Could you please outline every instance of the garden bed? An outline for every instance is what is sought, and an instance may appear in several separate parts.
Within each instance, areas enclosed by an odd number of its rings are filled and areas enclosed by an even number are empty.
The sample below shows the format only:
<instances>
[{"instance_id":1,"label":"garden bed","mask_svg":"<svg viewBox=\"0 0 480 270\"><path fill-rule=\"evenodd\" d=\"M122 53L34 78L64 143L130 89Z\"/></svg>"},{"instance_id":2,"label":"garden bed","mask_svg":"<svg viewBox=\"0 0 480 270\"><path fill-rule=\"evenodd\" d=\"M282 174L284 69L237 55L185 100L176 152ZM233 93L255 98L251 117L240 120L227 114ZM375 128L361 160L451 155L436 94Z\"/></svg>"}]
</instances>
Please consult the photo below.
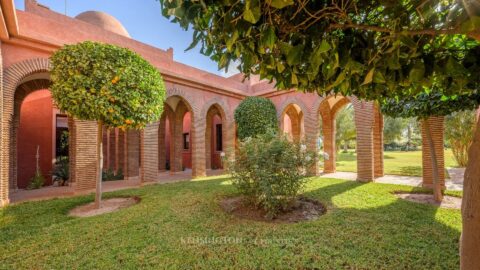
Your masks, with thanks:
<instances>
[{"instance_id":1,"label":"garden bed","mask_svg":"<svg viewBox=\"0 0 480 270\"><path fill-rule=\"evenodd\" d=\"M447 195L443 197L443 202L439 203L434 200L433 194L415 193L396 192L395 194L398 198L417 203L428 204L437 206L443 208L457 209L461 209L461 206L462 198Z\"/></svg>"},{"instance_id":2,"label":"garden bed","mask_svg":"<svg viewBox=\"0 0 480 270\"><path fill-rule=\"evenodd\" d=\"M139 197L125 197L123 198L113 198L102 200L101 207L97 209L94 202L76 207L69 212L69 216L82 217L89 217L114 212L124 208L126 208L136 204L141 201Z\"/></svg>"},{"instance_id":3,"label":"garden bed","mask_svg":"<svg viewBox=\"0 0 480 270\"><path fill-rule=\"evenodd\" d=\"M316 220L317 219L326 212L326 208L323 204L316 200L304 197L299 197L296 202L294 202L290 209L281 213L273 219L269 219L266 212L262 209L254 207L246 202L245 198L241 196L236 197L225 198L219 203L223 210L237 217L244 219L259 221L278 223L294 223L304 221Z\"/></svg>"}]
</instances>

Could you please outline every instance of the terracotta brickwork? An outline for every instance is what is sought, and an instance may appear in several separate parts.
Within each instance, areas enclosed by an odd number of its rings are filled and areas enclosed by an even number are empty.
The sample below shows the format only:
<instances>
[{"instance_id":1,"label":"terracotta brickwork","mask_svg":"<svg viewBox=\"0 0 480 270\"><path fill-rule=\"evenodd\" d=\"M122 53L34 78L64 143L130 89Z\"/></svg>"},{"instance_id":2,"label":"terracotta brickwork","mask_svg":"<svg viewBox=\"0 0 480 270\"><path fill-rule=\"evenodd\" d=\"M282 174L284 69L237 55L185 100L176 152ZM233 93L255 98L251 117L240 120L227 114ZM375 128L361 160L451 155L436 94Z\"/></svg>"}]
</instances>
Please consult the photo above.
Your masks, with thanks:
<instances>
[{"instance_id":1,"label":"terracotta brickwork","mask_svg":"<svg viewBox=\"0 0 480 270\"><path fill-rule=\"evenodd\" d=\"M335 142L335 118L338 111L348 103L353 103L357 136L357 172L359 181L371 181L375 178L383 175L383 117L374 103L361 101L354 97L330 96L322 97L312 93L301 93L293 91L277 91L273 85L254 76L246 80L240 74L225 78L174 61L172 48L166 51L149 46L122 35L112 33L107 26L95 25L59 14L40 6L29 0L27 11L16 11L20 35L16 35L14 40L0 43L0 97L0 133L0 206L7 204L10 192L16 188L16 130L20 104L25 95L35 90L49 88L49 56L63 44L71 44L86 40L91 40L114 44L129 48L140 54L160 71L165 81L167 92L163 115L154 123L149 124L144 131L129 131L111 130L105 133L104 143L105 167L117 171L121 168L127 180L138 177L144 182L158 180L158 172L166 170L167 158L170 162L170 173L184 170L184 157L191 155L192 177L200 177L206 175L208 169L212 168L212 117L220 117L222 126L222 148L229 160L235 157L236 129L233 115L236 107L246 96L262 96L270 99L276 105L278 122L283 130L285 115L289 118L289 127L293 139L304 142L311 151L318 151L318 137L323 136L323 149L329 156L324 165L324 172L335 172L336 147ZM89 190L94 188L97 175L96 123L69 119L69 153L71 181L76 190ZM439 158L440 174L444 180L443 135L443 120L432 118L431 124ZM424 186L431 185L432 170L429 161L428 145L423 145ZM184 128L189 130L190 149L184 151L183 138ZM319 166L312 166L310 173L315 176L320 173ZM184 117L187 113L191 119L184 124Z\"/></svg>"},{"instance_id":2,"label":"terracotta brickwork","mask_svg":"<svg viewBox=\"0 0 480 270\"><path fill-rule=\"evenodd\" d=\"M424 121L428 121L430 128L434 145L434 147L437 159L438 170L439 180L443 188L445 188L445 172L444 149L444 117L431 117L421 122L422 130L422 148L423 186L426 187L431 188L433 184L433 169L431 157L430 146L428 142L427 137Z\"/></svg>"},{"instance_id":3,"label":"terracotta brickwork","mask_svg":"<svg viewBox=\"0 0 480 270\"><path fill-rule=\"evenodd\" d=\"M383 136L383 131L384 125L383 116L380 111L378 107L379 106L375 106L374 113L373 136L373 140L374 146L373 144L374 158L374 177L376 178L384 176L384 164L383 157L384 147L383 143L384 141Z\"/></svg>"},{"instance_id":4,"label":"terracotta brickwork","mask_svg":"<svg viewBox=\"0 0 480 270\"><path fill-rule=\"evenodd\" d=\"M357 135L357 146L356 150L357 154L357 180L364 182L372 181L375 177L374 172L374 144L373 125L375 118L374 114L375 112L375 105L371 102L361 101L354 97L353 96L352 101L355 111L355 120Z\"/></svg>"},{"instance_id":5,"label":"terracotta brickwork","mask_svg":"<svg viewBox=\"0 0 480 270\"><path fill-rule=\"evenodd\" d=\"M134 178L140 176L140 143L141 145L140 136L140 132L136 130L128 130L126 133L126 155L127 153L126 160L127 164L126 165L125 176L128 180L128 178Z\"/></svg>"},{"instance_id":6,"label":"terracotta brickwork","mask_svg":"<svg viewBox=\"0 0 480 270\"><path fill-rule=\"evenodd\" d=\"M73 120L73 127L74 133L73 137L75 141L72 145L68 146L71 147L70 170L74 172L70 177L74 177L70 180L72 181L76 191L89 190L94 189L96 185L96 180L98 176L97 149L97 123L93 121Z\"/></svg>"},{"instance_id":7,"label":"terracotta brickwork","mask_svg":"<svg viewBox=\"0 0 480 270\"><path fill-rule=\"evenodd\" d=\"M142 132L143 141L141 155L142 153L141 159L143 162L141 182L146 182L155 181L158 177L158 173L159 155L158 150L159 134L158 136L159 128L159 122L154 122L147 125Z\"/></svg>"}]
</instances>

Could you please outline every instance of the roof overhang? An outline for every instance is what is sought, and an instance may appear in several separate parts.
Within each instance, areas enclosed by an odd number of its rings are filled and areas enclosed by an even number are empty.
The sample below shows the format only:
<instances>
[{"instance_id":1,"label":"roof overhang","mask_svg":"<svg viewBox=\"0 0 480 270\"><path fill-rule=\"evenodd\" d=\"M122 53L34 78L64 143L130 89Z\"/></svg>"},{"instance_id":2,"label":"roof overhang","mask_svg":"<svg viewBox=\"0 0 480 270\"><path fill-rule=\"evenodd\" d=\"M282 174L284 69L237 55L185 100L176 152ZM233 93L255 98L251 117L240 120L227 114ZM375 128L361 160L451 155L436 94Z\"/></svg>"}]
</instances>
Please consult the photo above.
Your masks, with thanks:
<instances>
[{"instance_id":1,"label":"roof overhang","mask_svg":"<svg viewBox=\"0 0 480 270\"><path fill-rule=\"evenodd\" d=\"M7 40L11 37L18 36L19 32L18 22L16 14L15 5L13 0L0 0L0 40Z\"/></svg>"}]
</instances>

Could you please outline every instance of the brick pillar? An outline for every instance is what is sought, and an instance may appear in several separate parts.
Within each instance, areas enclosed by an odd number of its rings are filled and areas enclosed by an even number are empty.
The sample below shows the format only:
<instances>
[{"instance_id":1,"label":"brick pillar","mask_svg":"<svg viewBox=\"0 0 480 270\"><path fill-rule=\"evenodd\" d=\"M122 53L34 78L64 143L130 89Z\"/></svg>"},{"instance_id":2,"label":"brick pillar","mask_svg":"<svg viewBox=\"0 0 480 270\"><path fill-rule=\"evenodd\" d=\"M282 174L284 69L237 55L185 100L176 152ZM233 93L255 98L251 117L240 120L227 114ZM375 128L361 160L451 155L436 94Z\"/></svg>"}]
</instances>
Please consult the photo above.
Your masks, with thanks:
<instances>
[{"instance_id":1,"label":"brick pillar","mask_svg":"<svg viewBox=\"0 0 480 270\"><path fill-rule=\"evenodd\" d=\"M438 171L439 178L442 188L445 188L445 173L444 150L444 117L431 117L426 120L422 120L421 124L422 128L422 166L423 181L422 185L425 187L432 188L433 184L433 169L431 157L430 152L430 147L428 143L427 138L426 131L423 122L428 120L431 131L435 150L436 154L438 167L439 173Z\"/></svg>"},{"instance_id":2,"label":"brick pillar","mask_svg":"<svg viewBox=\"0 0 480 270\"><path fill-rule=\"evenodd\" d=\"M173 136L170 137L173 142L173 156L170 160L170 164L171 172L178 172L183 171L183 121L184 117L188 110L184 103L179 102L176 109L174 117L173 130ZM192 140L193 135L190 133L190 140ZM191 130L193 130L193 122L191 125Z\"/></svg>"},{"instance_id":3,"label":"brick pillar","mask_svg":"<svg viewBox=\"0 0 480 270\"><path fill-rule=\"evenodd\" d=\"M165 143L166 145L166 139L165 141L167 131L166 128L167 117L164 112L159 122L158 131L158 170L163 172L166 171L166 148Z\"/></svg>"},{"instance_id":4,"label":"brick pillar","mask_svg":"<svg viewBox=\"0 0 480 270\"><path fill-rule=\"evenodd\" d=\"M76 154L75 155L76 143L75 120L69 116L68 120L69 138L68 137L69 149L69 179L70 185L72 185L76 179L74 166Z\"/></svg>"},{"instance_id":5,"label":"brick pillar","mask_svg":"<svg viewBox=\"0 0 480 270\"><path fill-rule=\"evenodd\" d=\"M191 134L192 144L191 142L192 148L192 178L202 177L206 176L206 167L205 148L206 146L205 141L206 119L202 117L198 117L198 113L194 115L192 113L192 123Z\"/></svg>"},{"instance_id":6,"label":"brick pillar","mask_svg":"<svg viewBox=\"0 0 480 270\"><path fill-rule=\"evenodd\" d=\"M156 181L158 177L158 165L159 155L158 151L159 135L159 122L155 122L153 123L147 124L143 131L142 156L141 158L142 162L142 174L141 181L144 182Z\"/></svg>"},{"instance_id":7,"label":"brick pillar","mask_svg":"<svg viewBox=\"0 0 480 270\"><path fill-rule=\"evenodd\" d=\"M374 176L375 178L384 176L383 150L383 116L377 106L375 106L374 119L373 134L374 146L373 144L374 150Z\"/></svg>"},{"instance_id":8,"label":"brick pillar","mask_svg":"<svg viewBox=\"0 0 480 270\"><path fill-rule=\"evenodd\" d=\"M126 142L127 150L127 156L126 161L127 161L125 174L127 178L130 178L139 176L140 166L140 132L136 130L129 130L126 132L126 136L127 144Z\"/></svg>"},{"instance_id":9,"label":"brick pillar","mask_svg":"<svg viewBox=\"0 0 480 270\"><path fill-rule=\"evenodd\" d=\"M125 144L125 132L121 130L118 130L117 147L117 168L116 166L117 173L120 169L122 171L125 176L125 157L126 157L125 153L126 149Z\"/></svg>"},{"instance_id":10,"label":"brick pillar","mask_svg":"<svg viewBox=\"0 0 480 270\"><path fill-rule=\"evenodd\" d=\"M88 190L94 189L96 186L96 181L98 176L97 159L97 123L94 121L74 120L74 128L73 145L69 146L73 148L71 152L73 156L70 161L71 162L70 169L73 170L72 176L75 178L73 180L75 191Z\"/></svg>"},{"instance_id":11,"label":"brick pillar","mask_svg":"<svg viewBox=\"0 0 480 270\"><path fill-rule=\"evenodd\" d=\"M0 111L0 170L0 207L6 206L9 202L8 164L9 165L5 158L9 157L8 156L5 151L4 146L8 142L9 138L5 136L5 132L4 121L8 121L5 119L3 119L4 115L4 95L3 72L4 74L3 65L3 57L1 57L1 49L0 52Z\"/></svg>"},{"instance_id":12,"label":"brick pillar","mask_svg":"<svg viewBox=\"0 0 480 270\"><path fill-rule=\"evenodd\" d=\"M236 125L234 120L233 117L230 117L226 116L226 120L225 121L226 125L223 129L224 139L223 137L224 142L223 143L224 147L225 159L229 160L233 160L235 158L236 136ZM223 165L224 169L228 169L227 166L228 164L224 163Z\"/></svg>"},{"instance_id":13,"label":"brick pillar","mask_svg":"<svg viewBox=\"0 0 480 270\"><path fill-rule=\"evenodd\" d=\"M318 118L314 118L312 119L305 117L304 121L305 135L305 143L308 149L313 152L318 153L319 151L317 143L317 139L319 135ZM315 162L309 170L309 175L313 176L318 175L320 174L319 165L319 157L315 158Z\"/></svg>"},{"instance_id":14,"label":"brick pillar","mask_svg":"<svg viewBox=\"0 0 480 270\"><path fill-rule=\"evenodd\" d=\"M205 139L205 157L206 169L210 169L212 168L211 164L212 158L212 150L211 152L212 144L212 138L213 118L215 115L214 110L210 109L207 113L206 118Z\"/></svg>"},{"instance_id":15,"label":"brick pillar","mask_svg":"<svg viewBox=\"0 0 480 270\"><path fill-rule=\"evenodd\" d=\"M103 168L104 170L108 169L109 159L109 146L108 148L109 142L109 130L105 127L103 127L103 133L102 131L103 137L103 141L102 139L103 147L102 146L103 154Z\"/></svg>"},{"instance_id":16,"label":"brick pillar","mask_svg":"<svg viewBox=\"0 0 480 270\"><path fill-rule=\"evenodd\" d=\"M356 98L352 98L352 103L354 104L355 114L355 122L357 134L357 180L363 182L368 182L374 180L374 148L373 144L374 138L373 134L374 110L374 104L371 102L360 101Z\"/></svg>"},{"instance_id":17,"label":"brick pillar","mask_svg":"<svg viewBox=\"0 0 480 270\"><path fill-rule=\"evenodd\" d=\"M322 124L323 138L323 144L324 152L328 154L328 160L324 160L324 173L332 173L336 171L336 154L335 137L336 129L335 120L331 113L328 103L321 107Z\"/></svg>"},{"instance_id":18,"label":"brick pillar","mask_svg":"<svg viewBox=\"0 0 480 270\"><path fill-rule=\"evenodd\" d=\"M109 164L108 168L113 170L115 171L116 170L117 158L117 153L116 149L117 143L116 129L110 129L109 132L109 146L108 144L109 150Z\"/></svg>"}]
</instances>

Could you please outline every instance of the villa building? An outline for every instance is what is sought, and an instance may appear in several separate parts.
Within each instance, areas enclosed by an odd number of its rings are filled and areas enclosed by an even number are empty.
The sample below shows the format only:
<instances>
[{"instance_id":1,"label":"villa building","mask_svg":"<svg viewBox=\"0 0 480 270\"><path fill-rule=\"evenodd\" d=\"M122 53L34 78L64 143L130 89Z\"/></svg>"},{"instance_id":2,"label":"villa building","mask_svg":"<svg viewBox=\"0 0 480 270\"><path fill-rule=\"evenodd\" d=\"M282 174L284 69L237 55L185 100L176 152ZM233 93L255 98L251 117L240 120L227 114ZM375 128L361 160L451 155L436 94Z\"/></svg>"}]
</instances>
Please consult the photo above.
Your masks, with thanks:
<instances>
[{"instance_id":1,"label":"villa building","mask_svg":"<svg viewBox=\"0 0 480 270\"><path fill-rule=\"evenodd\" d=\"M39 154L39 167L50 185L52 166L58 157L68 155L70 164L70 186L76 193L94 189L97 174L96 157L97 126L95 122L72 119L55 108L50 93L49 58L52 53L64 45L90 40L113 44L131 49L142 56L159 70L166 84L167 94L164 111L159 121L149 124L143 131L131 130L127 131L111 130L104 132L104 167L114 172L122 172L126 180L137 179L141 182L157 181L167 169L172 174L186 170L191 172L192 177L206 176L209 171L222 167L220 153L225 152L228 158L233 156L236 142L236 129L233 115L236 107L246 96L259 96L268 98L275 104L281 129L296 140L303 140L311 150L323 150L329 157L322 168L326 172L335 172L335 114L348 103L353 104L357 138L357 172L359 181L371 181L383 174L383 118L377 106L372 102L361 101L354 97L332 96L322 97L312 93L301 93L293 91L277 91L273 85L254 77L244 81L242 73L227 78L209 73L175 61L173 57L173 49L162 50L132 39L119 21L104 12L88 11L80 14L73 18L55 12L33 0L25 0L25 11L16 10L13 0L2 0L0 18L0 97L0 206L8 204L11 194L27 186L36 169L37 149ZM444 180L443 135L443 118L430 118L439 164L440 177ZM423 145L424 186L432 184L432 167L430 162L428 145ZM68 151L63 147L66 131L68 131ZM319 149L318 139L323 136L323 149ZM319 174L321 170L317 167L310 173Z\"/></svg>"}]
</instances>

